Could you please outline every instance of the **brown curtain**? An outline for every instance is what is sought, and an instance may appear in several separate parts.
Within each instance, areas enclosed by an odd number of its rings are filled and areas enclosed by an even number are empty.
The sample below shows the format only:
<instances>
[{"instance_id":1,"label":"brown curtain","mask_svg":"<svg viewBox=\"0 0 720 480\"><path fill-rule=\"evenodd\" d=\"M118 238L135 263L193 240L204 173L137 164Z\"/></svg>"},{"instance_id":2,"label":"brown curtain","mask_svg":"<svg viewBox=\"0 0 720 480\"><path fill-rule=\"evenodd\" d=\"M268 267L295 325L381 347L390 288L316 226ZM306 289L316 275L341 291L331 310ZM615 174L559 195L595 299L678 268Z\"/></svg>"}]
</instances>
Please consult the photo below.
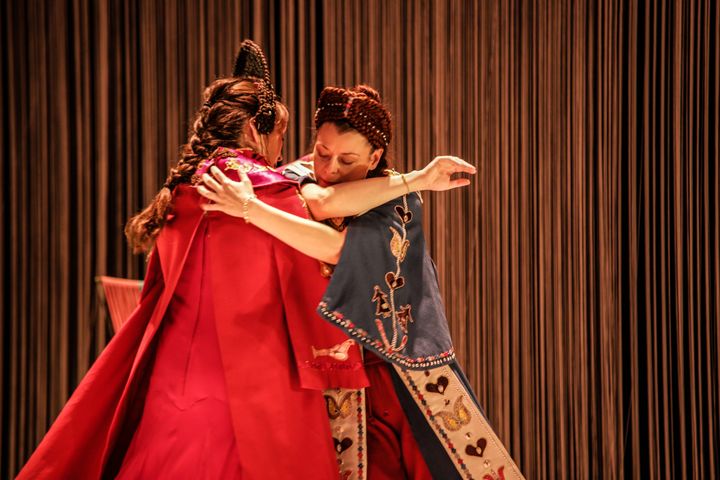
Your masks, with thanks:
<instances>
[{"instance_id":1,"label":"brown curtain","mask_svg":"<svg viewBox=\"0 0 720 480\"><path fill-rule=\"evenodd\" d=\"M278 89L293 113L285 156L295 158L311 144L313 104L322 85L367 82L381 91L395 116L394 158L398 170L417 169L441 152L461 156L479 167L470 189L425 196L427 238L441 277L441 285L459 357L492 422L528 478L714 478L720 476L720 220L718 216L720 13L716 1L499 1L285 0L263 1L17 0L1 3L0 131L6 151L2 161L0 264L2 426L0 477L17 473L111 334L95 298L95 274L141 278L144 259L131 255L121 232L126 219L152 198L175 160L205 84L230 71L234 51L242 38L253 37L266 48Z\"/></svg>"}]
</instances>

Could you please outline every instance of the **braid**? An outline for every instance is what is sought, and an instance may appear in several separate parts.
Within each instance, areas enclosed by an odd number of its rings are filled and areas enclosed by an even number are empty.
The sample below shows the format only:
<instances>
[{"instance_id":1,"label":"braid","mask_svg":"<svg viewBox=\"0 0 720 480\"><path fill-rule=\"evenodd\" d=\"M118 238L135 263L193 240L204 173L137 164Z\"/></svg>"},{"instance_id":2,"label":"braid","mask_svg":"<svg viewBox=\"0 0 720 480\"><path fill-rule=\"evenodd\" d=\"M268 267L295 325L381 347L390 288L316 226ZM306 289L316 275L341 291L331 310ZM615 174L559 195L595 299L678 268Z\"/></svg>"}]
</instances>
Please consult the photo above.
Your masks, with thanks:
<instances>
[{"instance_id":1,"label":"braid","mask_svg":"<svg viewBox=\"0 0 720 480\"><path fill-rule=\"evenodd\" d=\"M233 76L239 78L245 78L257 80L259 106L254 116L256 127L259 133L268 134L274 129L276 121L276 108L275 104L277 99L272 84L269 70L267 60L261 48L255 43L250 40L246 40L242 42L240 49L236 58L233 70Z\"/></svg>"},{"instance_id":2,"label":"braid","mask_svg":"<svg viewBox=\"0 0 720 480\"><path fill-rule=\"evenodd\" d=\"M245 137L245 126L257 113L261 104L262 91L255 82L240 78L217 79L204 92L205 103L197 113L191 129L188 143L184 145L181 157L178 162L170 171L163 186L151 203L142 211L130 219L125 228L125 234L135 252L149 251L154 244L155 239L165 224L168 215L172 209L172 192L178 185L198 183L195 173L202 161L210 158L219 147L236 148L250 147L257 151L258 147ZM274 109L284 109L284 105L272 103ZM271 132L276 125L273 120ZM273 118L276 113L273 109Z\"/></svg>"}]
</instances>

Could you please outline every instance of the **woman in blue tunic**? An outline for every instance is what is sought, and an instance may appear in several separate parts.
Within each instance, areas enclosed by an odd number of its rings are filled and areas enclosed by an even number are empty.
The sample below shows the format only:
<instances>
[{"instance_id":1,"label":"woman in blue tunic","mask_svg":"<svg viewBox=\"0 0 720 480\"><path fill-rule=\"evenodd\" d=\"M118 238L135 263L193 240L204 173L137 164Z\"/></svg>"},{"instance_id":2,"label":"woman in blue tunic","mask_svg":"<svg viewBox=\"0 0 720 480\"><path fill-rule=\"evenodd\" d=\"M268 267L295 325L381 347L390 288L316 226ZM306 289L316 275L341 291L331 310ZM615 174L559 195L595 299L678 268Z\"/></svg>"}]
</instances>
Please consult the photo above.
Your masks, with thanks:
<instances>
[{"instance_id":1,"label":"woman in blue tunic","mask_svg":"<svg viewBox=\"0 0 720 480\"><path fill-rule=\"evenodd\" d=\"M292 246L326 262L331 281L318 308L318 314L347 333L349 340L330 349L314 352L317 357L341 358L344 350L355 341L364 348L364 367L372 385L364 391L325 391L325 397L343 478L395 479L400 478L483 479L524 478L488 422L466 378L456 361L434 267L425 247L422 226L421 198L415 191L426 189L444 190L470 184L468 179L447 179L445 184L427 176L443 174L443 165L447 171L474 173L473 167L454 157L437 157L429 168L403 175L388 169L387 150L392 136L390 116L376 91L364 85L349 89L329 87L322 91L315 116L317 135L312 155L283 168L284 175L297 181L312 216L337 232L335 240L320 246L294 234L298 224L309 220L280 214L254 197L251 183L241 175L241 182L231 181L215 168L203 177L206 187L199 187L200 193L214 202L204 207L241 217ZM323 192L339 183L384 176L405 187L405 194L361 215L348 218L323 218Z\"/></svg>"}]
</instances>

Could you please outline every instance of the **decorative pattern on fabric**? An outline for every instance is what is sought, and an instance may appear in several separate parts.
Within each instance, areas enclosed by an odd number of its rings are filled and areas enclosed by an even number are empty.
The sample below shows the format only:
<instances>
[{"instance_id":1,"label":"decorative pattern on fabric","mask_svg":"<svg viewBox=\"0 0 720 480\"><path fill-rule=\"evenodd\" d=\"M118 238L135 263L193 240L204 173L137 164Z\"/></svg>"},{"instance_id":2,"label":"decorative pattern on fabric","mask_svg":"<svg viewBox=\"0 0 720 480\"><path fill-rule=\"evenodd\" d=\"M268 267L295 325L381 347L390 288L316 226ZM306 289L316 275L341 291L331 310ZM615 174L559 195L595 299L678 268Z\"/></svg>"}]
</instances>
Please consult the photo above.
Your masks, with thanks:
<instances>
[{"instance_id":1,"label":"decorative pattern on fabric","mask_svg":"<svg viewBox=\"0 0 720 480\"><path fill-rule=\"evenodd\" d=\"M411 368L429 368L445 364L455 359L454 347L437 355L413 358L405 356L397 352L386 350L382 341L372 338L364 329L357 327L350 319L346 319L341 313L328 310L326 302L320 302L318 310L323 317L340 326L353 337L362 344L369 345L382 352L389 359L393 362Z\"/></svg>"},{"instance_id":2,"label":"decorative pattern on fabric","mask_svg":"<svg viewBox=\"0 0 720 480\"><path fill-rule=\"evenodd\" d=\"M225 168L231 170L247 173L253 172L268 171L275 172L275 169L267 165L264 157L256 152L248 148L238 149L233 149L222 147L218 147L209 158L199 163L198 170L199 174L195 174L198 176L196 183L199 181L199 175L209 170L214 164L216 167L221 159L228 159L225 163ZM251 159L261 163L259 164L249 162L237 161L242 158Z\"/></svg>"},{"instance_id":3,"label":"decorative pattern on fabric","mask_svg":"<svg viewBox=\"0 0 720 480\"><path fill-rule=\"evenodd\" d=\"M472 396L449 365L423 371L410 371L394 365L395 369L452 461L461 477L467 480L489 480L524 479L523 475L473 400Z\"/></svg>"},{"instance_id":4,"label":"decorative pattern on fabric","mask_svg":"<svg viewBox=\"0 0 720 480\"><path fill-rule=\"evenodd\" d=\"M407 368L421 370L453 362L455 356L438 286L436 269L425 248L422 224L422 211L419 199L412 194L402 196L350 220L344 247L340 259L333 272L330 283L317 310L322 317L340 328L364 347L391 362Z\"/></svg>"},{"instance_id":5,"label":"decorative pattern on fabric","mask_svg":"<svg viewBox=\"0 0 720 480\"><path fill-rule=\"evenodd\" d=\"M313 359L322 356L327 356L338 361L345 361L349 359L348 351L355 344L355 340L349 339L344 342L333 346L329 348L317 348L314 346L310 347L312 348Z\"/></svg>"},{"instance_id":6,"label":"decorative pattern on fabric","mask_svg":"<svg viewBox=\"0 0 720 480\"><path fill-rule=\"evenodd\" d=\"M395 271L390 271L385 274L384 280L389 290L387 294L379 284L375 285L371 301L376 303L375 322L385 349L388 353L401 352L405 347L408 340L409 324L414 322L412 317L410 304L404 305L397 311L395 301L395 291L404 286L405 280L401 273L401 265L405 258L410 243L407 237L407 226L412 220L412 213L407 206L407 196L403 196L403 206L395 206L395 213L400 221L400 233L392 226L388 227L392 235L389 245L392 253L396 260ZM388 341L388 337L383 320L389 317L391 321L392 331L392 339ZM398 338L400 333L402 335L401 339Z\"/></svg>"},{"instance_id":7,"label":"decorative pattern on fabric","mask_svg":"<svg viewBox=\"0 0 720 480\"><path fill-rule=\"evenodd\" d=\"M324 392L327 411L330 423L340 476L341 480L365 480L367 476L366 443L366 429L365 394L364 389L331 389Z\"/></svg>"},{"instance_id":8,"label":"decorative pattern on fabric","mask_svg":"<svg viewBox=\"0 0 720 480\"><path fill-rule=\"evenodd\" d=\"M405 286L405 279L402 275L401 264L405 259L410 243L407 237L407 225L412 222L413 214L410 210L407 203L407 194L403 197L403 206L396 205L394 211L400 222L399 231L392 226L388 227L391 234L389 248L396 260L395 270L386 272L384 282L388 289L387 293L383 286L375 284L370 300L376 304L375 315L375 324L380 335L381 342L369 339L363 330L355 327L338 312L330 312L325 309L325 305L321 303L320 308L325 317L344 327L360 340L371 344L388 356L393 358L403 365L418 367L435 365L449 360L454 354L452 350L437 356L424 358L412 359L405 357L401 354L407 344L409 336L409 325L414 323L411 304L402 305L398 309L395 303L395 292ZM390 326L392 330L392 338L388 336L383 319L390 319Z\"/></svg>"}]
</instances>

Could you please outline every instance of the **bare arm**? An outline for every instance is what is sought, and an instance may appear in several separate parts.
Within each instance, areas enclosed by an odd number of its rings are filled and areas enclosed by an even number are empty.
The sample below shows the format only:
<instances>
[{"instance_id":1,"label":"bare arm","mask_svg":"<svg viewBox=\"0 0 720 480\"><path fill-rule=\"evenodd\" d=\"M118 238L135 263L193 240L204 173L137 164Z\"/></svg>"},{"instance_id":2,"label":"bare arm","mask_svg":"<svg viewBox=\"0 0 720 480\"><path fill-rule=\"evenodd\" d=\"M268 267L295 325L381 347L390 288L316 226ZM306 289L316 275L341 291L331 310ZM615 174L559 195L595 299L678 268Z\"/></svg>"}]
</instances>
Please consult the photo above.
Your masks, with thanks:
<instances>
[{"instance_id":1,"label":"bare arm","mask_svg":"<svg viewBox=\"0 0 720 480\"><path fill-rule=\"evenodd\" d=\"M411 191L429 190L442 191L469 185L470 180L465 178L453 179L452 175L459 173L475 174L476 170L474 166L456 157L446 156L438 156L423 169L400 175L393 175L343 183L325 187L310 182L302 187L301 192L314 218L318 220L329 218L353 216L374 208Z\"/></svg>"},{"instance_id":2,"label":"bare arm","mask_svg":"<svg viewBox=\"0 0 720 480\"><path fill-rule=\"evenodd\" d=\"M299 217L264 203L254 196L252 185L245 172L240 172L241 182L235 182L229 179L216 167L212 167L213 178L206 174L202 176L206 186L198 186L198 193L216 203L204 204L203 209L207 211L221 211L229 215L242 218L294 248L309 256L330 264L337 264L344 244L346 232L339 232L324 224Z\"/></svg>"}]
</instances>

